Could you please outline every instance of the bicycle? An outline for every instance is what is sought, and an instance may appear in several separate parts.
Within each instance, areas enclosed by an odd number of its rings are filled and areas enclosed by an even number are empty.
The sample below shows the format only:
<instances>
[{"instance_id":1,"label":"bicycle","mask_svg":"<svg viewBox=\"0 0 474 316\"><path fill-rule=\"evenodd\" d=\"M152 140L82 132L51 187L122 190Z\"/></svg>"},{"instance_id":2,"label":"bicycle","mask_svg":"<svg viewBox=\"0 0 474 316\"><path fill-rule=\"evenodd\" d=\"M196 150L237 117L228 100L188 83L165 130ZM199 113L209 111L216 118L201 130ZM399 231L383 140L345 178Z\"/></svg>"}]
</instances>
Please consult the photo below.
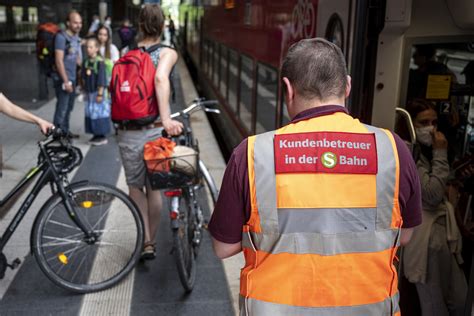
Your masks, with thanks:
<instances>
[{"instance_id":1,"label":"bicycle","mask_svg":"<svg viewBox=\"0 0 474 316\"><path fill-rule=\"evenodd\" d=\"M79 293L88 293L106 289L118 283L134 268L139 259L144 239L143 223L138 209L125 193L110 185L85 181L70 184L67 175L82 162L82 154L79 148L72 146L70 140L57 128L51 132L44 140L38 143L39 149L38 164L27 173L6 196L0 203L0 207L7 204L35 178L39 177L0 239L0 280L4 277L7 266L14 269L22 262L17 258L9 265L3 251L5 246L43 187L50 184L52 195L43 205L35 218L30 238L31 251L43 273L55 284L68 290Z\"/></svg>"},{"instance_id":2,"label":"bicycle","mask_svg":"<svg viewBox=\"0 0 474 316\"><path fill-rule=\"evenodd\" d=\"M177 145L191 148L195 151L185 156L164 159L156 161L155 165L148 172L148 176L153 189L165 189L164 195L169 199L169 209L170 225L173 236L173 252L177 266L180 280L186 292L193 291L196 275L196 259L202 238L202 230L205 224L202 206L202 199L208 196L214 206L218 196L218 191L214 181L209 171L205 165L199 158L199 150L198 141L194 139L190 123L190 115L199 110L220 114L219 110L206 107L208 105L216 105L218 101L205 101L201 99L197 99L182 111L171 114L172 118L181 117L184 126L183 133L176 137L171 137ZM163 136L167 137L165 131Z\"/></svg>"}]
</instances>

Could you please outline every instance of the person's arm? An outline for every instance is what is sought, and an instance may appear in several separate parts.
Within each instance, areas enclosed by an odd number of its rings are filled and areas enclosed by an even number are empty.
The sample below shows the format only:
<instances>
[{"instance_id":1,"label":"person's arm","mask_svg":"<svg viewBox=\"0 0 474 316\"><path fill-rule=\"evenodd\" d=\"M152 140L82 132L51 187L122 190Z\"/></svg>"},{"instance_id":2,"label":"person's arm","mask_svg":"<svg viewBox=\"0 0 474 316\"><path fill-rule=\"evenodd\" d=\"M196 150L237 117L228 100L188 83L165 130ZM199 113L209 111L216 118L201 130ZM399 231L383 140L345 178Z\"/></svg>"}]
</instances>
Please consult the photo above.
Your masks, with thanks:
<instances>
[{"instance_id":1,"label":"person's arm","mask_svg":"<svg viewBox=\"0 0 474 316\"><path fill-rule=\"evenodd\" d=\"M97 97L96 99L97 103L101 103L103 100L104 90L106 83L105 65L103 61L100 61L98 67L98 73L97 84L98 90Z\"/></svg>"},{"instance_id":2,"label":"person's arm","mask_svg":"<svg viewBox=\"0 0 474 316\"><path fill-rule=\"evenodd\" d=\"M430 163L425 159L418 161L417 164L419 174L421 182L423 206L425 210L431 210L436 208L442 201L446 193L446 186L449 173L449 164L447 154L447 150L448 144L446 139L442 133L434 130L433 137L433 157Z\"/></svg>"},{"instance_id":3,"label":"person's arm","mask_svg":"<svg viewBox=\"0 0 474 316\"><path fill-rule=\"evenodd\" d=\"M73 87L71 82L70 84L70 82L65 69L64 60L65 53L66 39L60 34L58 34L55 39L55 63L57 71L66 89L65 89L68 93L72 93L73 91Z\"/></svg>"},{"instance_id":4,"label":"person's arm","mask_svg":"<svg viewBox=\"0 0 474 316\"><path fill-rule=\"evenodd\" d=\"M400 244L402 246L404 246L409 243L413 234L413 232L414 228L403 228L401 229Z\"/></svg>"},{"instance_id":5,"label":"person's arm","mask_svg":"<svg viewBox=\"0 0 474 316\"><path fill-rule=\"evenodd\" d=\"M183 126L181 122L170 119L170 106L169 102L170 98L170 84L169 77L173 67L177 61L178 56L176 51L164 47L160 55L160 60L157 67L155 75L155 85L156 95L158 96L159 114L164 128L169 135L177 135L181 133Z\"/></svg>"},{"instance_id":6,"label":"person's arm","mask_svg":"<svg viewBox=\"0 0 474 316\"><path fill-rule=\"evenodd\" d=\"M110 58L114 64L120 57L120 54L118 48L113 44L111 44L110 51L111 55Z\"/></svg>"},{"instance_id":7,"label":"person's arm","mask_svg":"<svg viewBox=\"0 0 474 316\"><path fill-rule=\"evenodd\" d=\"M55 126L51 123L42 119L14 104L10 101L0 92L0 112L4 113L8 116L15 119L36 124L37 124L43 134L47 133L49 129Z\"/></svg>"},{"instance_id":8,"label":"person's arm","mask_svg":"<svg viewBox=\"0 0 474 316\"><path fill-rule=\"evenodd\" d=\"M224 259L232 256L242 251L242 243L240 242L232 244L224 243L214 238L212 238L212 242L214 251L217 257L221 259Z\"/></svg>"}]
</instances>

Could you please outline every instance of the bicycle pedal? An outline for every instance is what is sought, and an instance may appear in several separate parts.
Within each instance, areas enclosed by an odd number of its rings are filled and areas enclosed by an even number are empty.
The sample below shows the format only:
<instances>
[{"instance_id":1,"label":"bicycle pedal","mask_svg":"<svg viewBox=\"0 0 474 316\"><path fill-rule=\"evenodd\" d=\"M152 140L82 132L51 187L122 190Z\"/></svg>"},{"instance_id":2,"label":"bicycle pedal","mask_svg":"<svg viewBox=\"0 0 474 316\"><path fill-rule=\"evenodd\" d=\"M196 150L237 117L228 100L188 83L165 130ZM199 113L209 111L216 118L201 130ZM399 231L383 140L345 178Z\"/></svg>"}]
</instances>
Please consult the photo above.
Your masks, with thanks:
<instances>
[{"instance_id":1,"label":"bicycle pedal","mask_svg":"<svg viewBox=\"0 0 474 316\"><path fill-rule=\"evenodd\" d=\"M17 268L21 263L21 260L19 258L15 258L17 259L14 259L12 263L8 264L6 265L13 270Z\"/></svg>"}]
</instances>

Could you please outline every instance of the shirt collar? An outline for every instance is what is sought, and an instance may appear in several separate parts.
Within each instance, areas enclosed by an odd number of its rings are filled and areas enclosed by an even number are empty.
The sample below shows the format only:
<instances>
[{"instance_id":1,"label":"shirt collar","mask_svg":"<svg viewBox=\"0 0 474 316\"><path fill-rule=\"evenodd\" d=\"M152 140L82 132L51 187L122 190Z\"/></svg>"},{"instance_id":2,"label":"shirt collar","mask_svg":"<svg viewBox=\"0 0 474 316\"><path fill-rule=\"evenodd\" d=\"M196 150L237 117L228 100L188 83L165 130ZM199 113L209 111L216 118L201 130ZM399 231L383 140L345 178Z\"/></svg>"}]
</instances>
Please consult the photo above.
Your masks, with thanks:
<instances>
[{"instance_id":1,"label":"shirt collar","mask_svg":"<svg viewBox=\"0 0 474 316\"><path fill-rule=\"evenodd\" d=\"M348 110L343 106L339 105L323 105L325 106L321 106L308 109L303 111L299 113L292 119L290 123L295 123L300 121L309 119L321 116L328 115L338 112L342 112L348 114L349 114Z\"/></svg>"}]
</instances>

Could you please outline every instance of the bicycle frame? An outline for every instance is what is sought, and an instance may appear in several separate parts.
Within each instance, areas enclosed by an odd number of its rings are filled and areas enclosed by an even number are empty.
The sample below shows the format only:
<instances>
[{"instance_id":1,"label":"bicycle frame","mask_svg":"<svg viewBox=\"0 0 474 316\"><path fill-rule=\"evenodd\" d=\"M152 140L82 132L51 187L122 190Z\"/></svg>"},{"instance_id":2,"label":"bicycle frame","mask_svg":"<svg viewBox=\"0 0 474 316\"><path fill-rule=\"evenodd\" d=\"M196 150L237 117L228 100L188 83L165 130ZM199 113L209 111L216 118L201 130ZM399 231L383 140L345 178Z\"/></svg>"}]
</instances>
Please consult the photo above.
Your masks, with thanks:
<instances>
[{"instance_id":1,"label":"bicycle frame","mask_svg":"<svg viewBox=\"0 0 474 316\"><path fill-rule=\"evenodd\" d=\"M19 192L39 174L40 176L32 189L23 201L19 209L2 235L0 241L0 254L4 248L40 192L48 183L52 184L55 183L57 189L63 200L64 205L70 217L86 235L88 239L94 240L95 236L93 235L92 230L86 227L86 226L75 211L70 202L68 195L67 188L64 187L61 177L55 169L52 161L47 152L46 147L47 143L39 143L40 150L46 159L30 170L20 181L6 196L3 200L0 200L0 207L4 206L13 199L15 195Z\"/></svg>"},{"instance_id":2,"label":"bicycle frame","mask_svg":"<svg viewBox=\"0 0 474 316\"><path fill-rule=\"evenodd\" d=\"M28 195L24 200L19 209L11 221L9 225L1 237L0 242L0 253L7 243L32 204L41 190L47 183L51 182L51 177L52 175L48 167L46 162L42 162L42 163L31 169L22 179L7 195L3 200L0 200L0 207L6 205L20 191L40 173L42 174Z\"/></svg>"}]
</instances>

